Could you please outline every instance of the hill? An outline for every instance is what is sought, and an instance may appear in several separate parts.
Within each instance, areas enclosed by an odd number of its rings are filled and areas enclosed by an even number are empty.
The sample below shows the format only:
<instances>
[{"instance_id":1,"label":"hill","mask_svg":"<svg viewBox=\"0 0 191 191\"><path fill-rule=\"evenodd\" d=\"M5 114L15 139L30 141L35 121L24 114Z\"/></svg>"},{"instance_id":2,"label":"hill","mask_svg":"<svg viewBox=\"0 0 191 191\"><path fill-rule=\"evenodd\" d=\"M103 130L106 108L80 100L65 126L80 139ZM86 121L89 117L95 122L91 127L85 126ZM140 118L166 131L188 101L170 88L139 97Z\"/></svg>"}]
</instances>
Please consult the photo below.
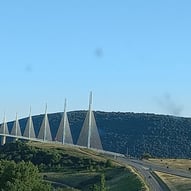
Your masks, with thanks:
<instances>
[{"instance_id":1,"label":"hill","mask_svg":"<svg viewBox=\"0 0 191 191\"><path fill-rule=\"evenodd\" d=\"M97 111L94 112L98 129L99 131L103 146L105 150L117 152L122 153L126 153L128 146L128 151L131 156L140 157L144 153L150 153L152 156L162 158L160 157L177 158L191 158L190 148L191 142L191 119L187 118L164 115L160 115L143 113L133 113L125 112L127 113L117 112L105 112ZM75 145L85 118L86 111L71 111L73 112L68 112L68 116L72 134ZM48 114L52 134L54 138L58 128L61 118L62 113ZM36 133L38 132L42 121L43 115L33 116L33 120L35 128ZM19 121L21 126L22 132L25 127L26 123L26 118ZM12 127L12 122L8 124L10 130Z\"/></svg>"},{"instance_id":2,"label":"hill","mask_svg":"<svg viewBox=\"0 0 191 191\"><path fill-rule=\"evenodd\" d=\"M0 162L8 161L9 162L13 161L19 164L25 162L27 165L29 161L30 162L37 167L40 172L45 182L51 183L54 188L61 187L57 190L70 191L74 190L91 191L96 191L99 187L106 188L111 191L123 190L127 191L146 190L144 184L137 175L128 168L105 156L94 151L84 148L80 148L74 147L58 144L51 144L35 142L24 142L18 141L14 143L10 142L0 147ZM8 174L13 174L15 173L9 170ZM9 180L12 180L10 176L9 175ZM25 191L27 189L21 189ZM105 190L104 188L99 190Z\"/></svg>"}]
</instances>

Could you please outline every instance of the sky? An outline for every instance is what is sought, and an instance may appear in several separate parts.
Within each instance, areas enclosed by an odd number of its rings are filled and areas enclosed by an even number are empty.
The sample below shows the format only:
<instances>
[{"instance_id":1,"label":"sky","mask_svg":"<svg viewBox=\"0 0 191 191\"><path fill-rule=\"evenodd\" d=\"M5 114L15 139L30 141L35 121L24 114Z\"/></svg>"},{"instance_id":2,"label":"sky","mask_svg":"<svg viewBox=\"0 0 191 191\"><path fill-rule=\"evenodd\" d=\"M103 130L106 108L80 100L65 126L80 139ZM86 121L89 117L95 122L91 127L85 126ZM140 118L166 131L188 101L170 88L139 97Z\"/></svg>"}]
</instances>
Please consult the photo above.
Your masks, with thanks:
<instances>
[{"instance_id":1,"label":"sky","mask_svg":"<svg viewBox=\"0 0 191 191\"><path fill-rule=\"evenodd\" d=\"M172 0L162 0L158 1L148 0L90 0L51 0L16 0L8 0L0 2L0 87L1 91L0 102L0 121L5 112L8 120L14 120L17 111L19 118L28 117L30 105L33 115L44 113L46 102L48 106L48 113L63 111L64 99L67 98L67 111L88 109L88 102L89 92L93 90L93 110L167 114L189 117L191 116L191 29L191 0L180 1Z\"/></svg>"}]
</instances>

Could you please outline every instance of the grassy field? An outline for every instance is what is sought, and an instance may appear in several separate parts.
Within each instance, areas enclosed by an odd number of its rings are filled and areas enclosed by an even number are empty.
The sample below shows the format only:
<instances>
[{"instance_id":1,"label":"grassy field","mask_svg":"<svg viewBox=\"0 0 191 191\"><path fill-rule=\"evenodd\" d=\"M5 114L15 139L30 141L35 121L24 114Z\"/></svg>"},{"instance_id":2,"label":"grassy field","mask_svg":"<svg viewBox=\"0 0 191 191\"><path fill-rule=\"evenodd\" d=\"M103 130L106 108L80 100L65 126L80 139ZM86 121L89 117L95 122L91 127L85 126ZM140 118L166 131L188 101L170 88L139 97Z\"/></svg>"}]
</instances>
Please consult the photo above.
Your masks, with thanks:
<instances>
[{"instance_id":1,"label":"grassy field","mask_svg":"<svg viewBox=\"0 0 191 191\"><path fill-rule=\"evenodd\" d=\"M131 173L128 169L120 167L119 168L109 169L104 172L106 180L106 183L108 190L113 191L134 191L141 190L141 186L142 188L143 186L139 179L136 175ZM89 190L93 183L94 184L99 184L100 180L100 174L103 172L78 172L74 173L46 173L46 179L52 181L60 183L68 186L72 188L74 188L85 191Z\"/></svg>"},{"instance_id":2,"label":"grassy field","mask_svg":"<svg viewBox=\"0 0 191 191\"><path fill-rule=\"evenodd\" d=\"M99 185L100 181L101 174L105 174L106 185L109 191L137 191L146 190L143 182L141 181L139 176L130 169L120 164L110 157L104 155L91 150L85 148L81 148L73 147L65 145L57 144L47 144L36 142L31 142L30 145L39 148L48 149L49 151L54 150L58 150L63 153L68 155L68 157L77 157L79 161L83 161L86 159L90 159L92 160L91 164L98 160L100 168L87 169L83 168L83 169L77 168L73 169L69 168L64 168L64 170L60 172L42 172L42 174L48 182L49 181L59 183L65 187L69 187L66 189L70 190L74 189L78 190L87 191L91 190L92 185L96 184ZM108 159L113 164L109 167L104 166Z\"/></svg>"},{"instance_id":3,"label":"grassy field","mask_svg":"<svg viewBox=\"0 0 191 191\"><path fill-rule=\"evenodd\" d=\"M87 157L88 158L92 158L97 161L105 161L108 159L104 157L105 156L92 150L86 149L88 148L84 148L74 147L69 145L55 144L50 144L46 143L46 144L39 142L29 142L29 145L40 148L49 149L56 149L62 151L63 153L67 153L68 155L75 156L81 158Z\"/></svg>"},{"instance_id":4,"label":"grassy field","mask_svg":"<svg viewBox=\"0 0 191 191\"><path fill-rule=\"evenodd\" d=\"M167 167L168 166L169 168L173 168L177 169L184 170L188 171L190 167L190 171L191 169L191 160L187 159L149 159L148 161L152 163Z\"/></svg>"},{"instance_id":5,"label":"grassy field","mask_svg":"<svg viewBox=\"0 0 191 191\"><path fill-rule=\"evenodd\" d=\"M155 172L167 185L170 189L170 190L175 191L187 191L191 190L191 179L187 178L183 178L181 177L168 174L160 172Z\"/></svg>"}]
</instances>

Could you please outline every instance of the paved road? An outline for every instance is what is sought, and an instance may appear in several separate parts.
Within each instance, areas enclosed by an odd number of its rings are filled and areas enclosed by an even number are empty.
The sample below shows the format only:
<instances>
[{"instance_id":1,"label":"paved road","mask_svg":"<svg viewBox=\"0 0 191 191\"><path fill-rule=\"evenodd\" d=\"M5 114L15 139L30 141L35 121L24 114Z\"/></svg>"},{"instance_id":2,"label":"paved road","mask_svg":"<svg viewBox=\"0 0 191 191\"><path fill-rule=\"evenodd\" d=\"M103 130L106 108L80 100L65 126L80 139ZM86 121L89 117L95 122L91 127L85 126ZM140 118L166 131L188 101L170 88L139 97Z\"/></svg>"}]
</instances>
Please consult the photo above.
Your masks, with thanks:
<instances>
[{"instance_id":1,"label":"paved road","mask_svg":"<svg viewBox=\"0 0 191 191\"><path fill-rule=\"evenodd\" d=\"M161 188L165 185L160 185L162 184L158 182L152 174L152 171L157 171L166 173L170 174L187 178L191 178L191 172L184 170L179 170L155 164L154 164L150 162L140 160L130 159L122 157L118 157L117 159L125 164L127 164L134 167L144 178L145 181L152 191L162 191L165 189Z\"/></svg>"},{"instance_id":2,"label":"paved road","mask_svg":"<svg viewBox=\"0 0 191 191\"><path fill-rule=\"evenodd\" d=\"M145 161L139 160L135 160L129 159L131 162L136 163L140 165L142 165L149 168L150 169L154 170L152 171L157 171L166 173L174 175L183 177L187 178L191 178L191 172L184 170L179 170L172 168L169 167L169 168L159 165L155 164Z\"/></svg>"},{"instance_id":3,"label":"paved road","mask_svg":"<svg viewBox=\"0 0 191 191\"><path fill-rule=\"evenodd\" d=\"M118 157L117 160L125 164L127 164L135 168L141 175L144 179L144 180L149 187L152 191L164 191L160 184L159 183L151 173L148 167L143 165L127 159L127 158Z\"/></svg>"}]
</instances>

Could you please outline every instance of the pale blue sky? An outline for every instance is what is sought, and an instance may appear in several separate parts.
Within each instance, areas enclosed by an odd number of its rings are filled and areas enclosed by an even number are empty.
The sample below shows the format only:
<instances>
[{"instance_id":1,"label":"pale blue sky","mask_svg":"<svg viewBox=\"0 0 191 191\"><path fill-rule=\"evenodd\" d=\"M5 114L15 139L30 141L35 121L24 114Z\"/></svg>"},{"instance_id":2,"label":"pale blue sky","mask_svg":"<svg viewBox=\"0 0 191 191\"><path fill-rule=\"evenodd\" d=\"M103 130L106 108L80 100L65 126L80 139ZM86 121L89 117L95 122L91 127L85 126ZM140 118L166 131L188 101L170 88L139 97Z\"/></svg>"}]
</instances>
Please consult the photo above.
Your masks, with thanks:
<instances>
[{"instance_id":1,"label":"pale blue sky","mask_svg":"<svg viewBox=\"0 0 191 191\"><path fill-rule=\"evenodd\" d=\"M191 0L180 1L172 0L163 0L157 1L149 0L135 0L131 1L125 0L55 0L44 0L0 1L0 60L1 72L0 79L1 83L0 116L6 111L7 119L13 120L17 111L20 118L27 116L31 105L33 114L39 114L44 112L45 101L48 103L48 112L62 111L65 96L68 100L68 110L86 109L88 105L89 90L93 90L94 100L93 106L95 110L112 111L124 111L172 114L183 116L191 116L191 10Z\"/></svg>"}]
</instances>

